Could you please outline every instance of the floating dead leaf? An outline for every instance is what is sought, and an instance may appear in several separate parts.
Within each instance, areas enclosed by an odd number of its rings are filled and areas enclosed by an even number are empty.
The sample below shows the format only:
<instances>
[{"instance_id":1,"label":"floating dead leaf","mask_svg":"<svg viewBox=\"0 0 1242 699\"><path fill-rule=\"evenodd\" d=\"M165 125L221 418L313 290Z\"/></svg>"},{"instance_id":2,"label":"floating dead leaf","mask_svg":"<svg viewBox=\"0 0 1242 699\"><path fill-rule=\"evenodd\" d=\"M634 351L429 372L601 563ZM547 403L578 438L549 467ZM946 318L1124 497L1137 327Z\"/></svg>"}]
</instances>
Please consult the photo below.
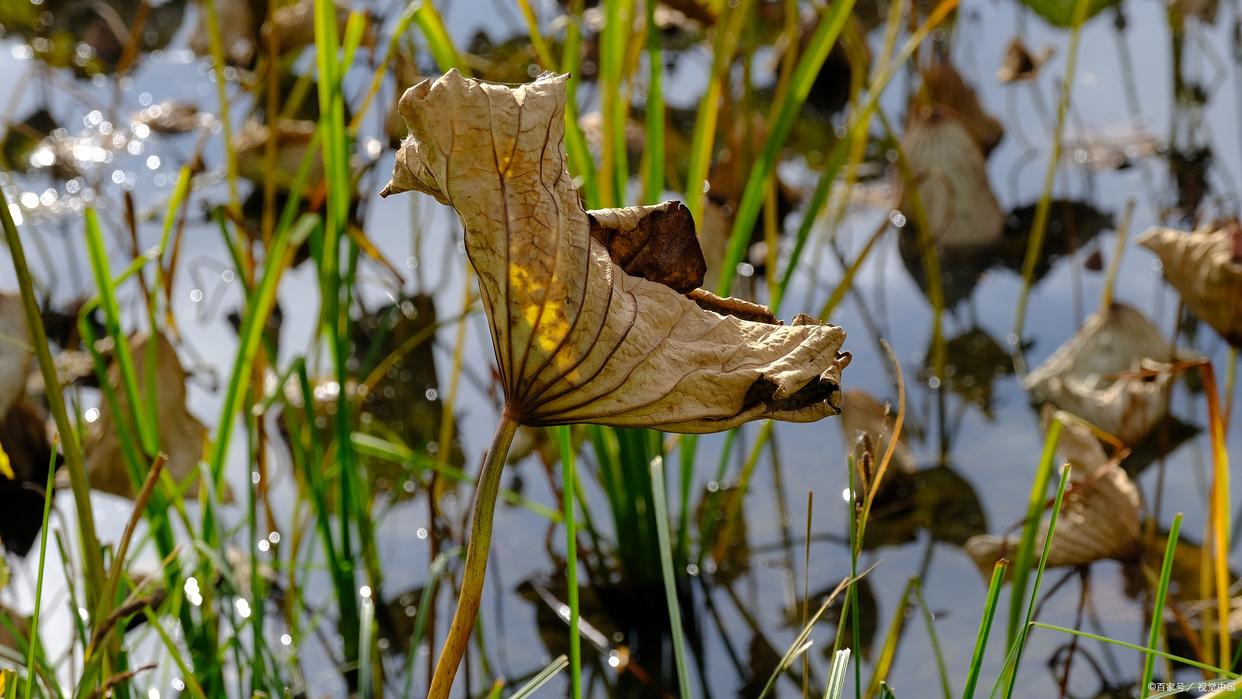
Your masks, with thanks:
<instances>
[{"instance_id":1,"label":"floating dead leaf","mask_svg":"<svg viewBox=\"0 0 1242 699\"><path fill-rule=\"evenodd\" d=\"M314 11L314 0L299 0L296 2L273 9L271 20L263 25L262 32L265 39L269 34L275 38L277 46L282 53L289 53L313 44L315 40ZM342 35L351 13L350 5L338 2L334 7L338 35ZM365 47L373 47L375 43L375 34L368 15L361 43Z\"/></svg>"},{"instance_id":2,"label":"floating dead leaf","mask_svg":"<svg viewBox=\"0 0 1242 699\"><path fill-rule=\"evenodd\" d=\"M1192 232L1184 232L1166 228L1153 228L1137 241L1158 255L1163 265L1164 276L1180 294L1187 307L1210 325L1235 347L1242 347L1242 225L1235 221L1207 226Z\"/></svg>"},{"instance_id":3,"label":"floating dead leaf","mask_svg":"<svg viewBox=\"0 0 1242 699\"><path fill-rule=\"evenodd\" d=\"M225 61L233 66L245 66L250 64L256 53L257 23L249 0L214 0L214 4L220 37L221 47ZM212 55L212 51L208 21L204 13L200 13L198 25L190 37L189 45L192 51L199 56L210 59Z\"/></svg>"},{"instance_id":4,"label":"floating dead leaf","mask_svg":"<svg viewBox=\"0 0 1242 699\"><path fill-rule=\"evenodd\" d=\"M134 337L130 342L139 390L143 396L154 395L154 406L144 406L154 415L160 450L168 456L166 471L179 484L194 476L187 490L187 497L192 497L198 493L198 464L202 457L207 431L201 422L188 411L186 404L186 374L172 344L162 335L156 335L152 354L148 352L149 337ZM92 488L127 498L133 498L133 490L125 463L118 431L117 417L108 401L104 401L100 407L100 414L87 438L84 451ZM119 369L114 362L108 373L108 379L116 394L116 407L126 416L131 415L131 405L126 391L121 388ZM230 498L226 492L219 495L223 501Z\"/></svg>"},{"instance_id":5,"label":"floating dead leaf","mask_svg":"<svg viewBox=\"0 0 1242 699\"><path fill-rule=\"evenodd\" d=\"M296 174L309 147L316 125L311 121L288 119L278 119L274 129L256 120L248 120L233 138L240 174L257 183L273 178L282 191L288 191L292 188ZM323 180L322 158L316 154L306 181L308 187L314 187ZM274 132L276 141L276 161L274 170L267 168L266 143Z\"/></svg>"},{"instance_id":6,"label":"floating dead leaf","mask_svg":"<svg viewBox=\"0 0 1242 699\"><path fill-rule=\"evenodd\" d=\"M52 463L52 449L43 417L29 401L23 401L12 407L0 421L0 448L7 457L12 477L0 478L0 510L5 514L0 519L0 535L7 550L25 557L37 539L42 525L42 514L49 467ZM59 465L60 456L55 463Z\"/></svg>"},{"instance_id":7,"label":"floating dead leaf","mask_svg":"<svg viewBox=\"0 0 1242 699\"><path fill-rule=\"evenodd\" d=\"M1133 166L1137 161L1158 155L1165 149L1162 141L1156 136L1148 132L1123 126L1118 126L1099 133L1067 141L1064 147L1065 158L1078 166L1097 171L1110 170L1120 170Z\"/></svg>"},{"instance_id":8,"label":"floating dead leaf","mask_svg":"<svg viewBox=\"0 0 1242 699\"><path fill-rule=\"evenodd\" d=\"M901 143L915 182L903 184L901 207L911 222L912 203L909 196L911 186L915 186L926 217L932 238L941 249L949 250L986 248L999 240L1004 228L1005 217L990 187L983 153L967 126L955 117L939 109L922 109L912 117Z\"/></svg>"},{"instance_id":9,"label":"floating dead leaf","mask_svg":"<svg viewBox=\"0 0 1242 699\"><path fill-rule=\"evenodd\" d=\"M1138 311L1122 303L1113 303L1109 308L1093 313L1078 332L1026 378L1025 386L1036 403L1047 402L1088 421L1127 444L1136 444L1167 414L1169 390L1174 377L1168 370L1179 360L1178 354L1154 325Z\"/></svg>"},{"instance_id":10,"label":"floating dead leaf","mask_svg":"<svg viewBox=\"0 0 1242 699\"><path fill-rule=\"evenodd\" d=\"M890 407L860 388L843 392L841 426L847 447L852 452L855 444L860 440L867 440L870 455L877 461L886 453L893 434L894 414ZM903 432L898 438L889 467L891 473L911 473L917 468Z\"/></svg>"},{"instance_id":11,"label":"floating dead leaf","mask_svg":"<svg viewBox=\"0 0 1242 699\"><path fill-rule=\"evenodd\" d=\"M1035 78L1043 64L1053 55L1054 50L1049 46L1042 49L1037 53L1032 53L1019 36L1010 41L1000 67L997 71L997 78L1003 83L1009 83L1028 80Z\"/></svg>"},{"instance_id":12,"label":"floating dead leaf","mask_svg":"<svg viewBox=\"0 0 1242 699\"><path fill-rule=\"evenodd\" d=\"M29 332L21 299L16 294L0 293L0 419L23 397L27 379L34 358L32 340Z\"/></svg>"},{"instance_id":13,"label":"floating dead leaf","mask_svg":"<svg viewBox=\"0 0 1242 699\"><path fill-rule=\"evenodd\" d=\"M1107 559L1130 561L1142 554L1138 490L1122 468L1115 464L1106 464L1072 486L1066 493L1048 556L1048 567L1075 567ZM983 535L970 538L965 548L983 574L989 575L995 562L1003 557L1012 558L1020 540L1018 535L1007 536ZM1044 517L1036 535L1036 542L1042 542L1046 536L1049 518Z\"/></svg>"},{"instance_id":14,"label":"floating dead leaf","mask_svg":"<svg viewBox=\"0 0 1242 699\"><path fill-rule=\"evenodd\" d=\"M415 86L403 95L399 109L414 133L399 150L393 179L384 194L419 190L456 209L465 226L466 249L478 275L510 415L523 425L549 425L581 422L711 433L762 417L806 422L839 412L841 374L849 355L840 352L844 331L800 315L791 326L758 323L710 312L668 286L626 274L590 235L590 225L565 166L562 142L566 76L547 77L516 88L477 81L453 72Z\"/></svg>"},{"instance_id":15,"label":"floating dead leaf","mask_svg":"<svg viewBox=\"0 0 1242 699\"><path fill-rule=\"evenodd\" d=\"M929 100L935 109L946 113L958 119L967 130L984 155L990 152L1002 139L1004 132L1003 125L983 109L975 92L951 63L944 59L934 59L922 70L923 84L923 98Z\"/></svg>"},{"instance_id":16,"label":"floating dead leaf","mask_svg":"<svg viewBox=\"0 0 1242 699\"><path fill-rule=\"evenodd\" d=\"M165 135L176 135L211 127L215 121L214 116L199 110L195 104L174 100L166 101L148 106L136 113L132 119L133 123L145 125L154 133Z\"/></svg>"}]
</instances>

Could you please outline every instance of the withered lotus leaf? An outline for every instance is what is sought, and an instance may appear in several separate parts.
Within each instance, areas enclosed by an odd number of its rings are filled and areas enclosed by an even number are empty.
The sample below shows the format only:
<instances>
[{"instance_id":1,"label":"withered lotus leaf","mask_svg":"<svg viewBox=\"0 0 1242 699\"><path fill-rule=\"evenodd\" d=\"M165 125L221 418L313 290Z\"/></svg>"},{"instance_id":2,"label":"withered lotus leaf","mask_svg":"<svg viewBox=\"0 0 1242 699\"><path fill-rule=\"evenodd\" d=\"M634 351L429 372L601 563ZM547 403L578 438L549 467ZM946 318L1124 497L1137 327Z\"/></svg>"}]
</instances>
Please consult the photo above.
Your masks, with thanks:
<instances>
[{"instance_id":1,"label":"withered lotus leaf","mask_svg":"<svg viewBox=\"0 0 1242 699\"><path fill-rule=\"evenodd\" d=\"M1115 463L1107 463L1073 485L1066 495L1056 527L1048 558L1048 567L1069 567L1086 565L1101 560L1131 560L1141 554L1139 495L1135 485L1120 466ZM1019 544L1019 536L982 535L973 537L966 542L966 551L985 576L990 573L995 562L1004 556L1012 556ZM1042 519L1035 541L1042 541L1046 538L1049 518Z\"/></svg>"},{"instance_id":2,"label":"withered lotus leaf","mask_svg":"<svg viewBox=\"0 0 1242 699\"><path fill-rule=\"evenodd\" d=\"M845 335L840 327L819 324L802 315L789 326L746 320L707 309L682 293L701 280L702 256L688 231L689 217L679 204L585 213L566 168L563 141L566 76L545 77L517 87L482 82L452 72L407 89L398 106L412 133L399 150L393 178L384 195L417 189L454 208L464 224L466 250L477 274L510 415L522 424L540 426L585 422L698 433L725 430L752 419L769 418L806 423L839 412L841 372L850 356L840 351Z\"/></svg>"},{"instance_id":3,"label":"withered lotus leaf","mask_svg":"<svg viewBox=\"0 0 1242 699\"><path fill-rule=\"evenodd\" d=\"M1132 307L1114 302L1107 308L1093 313L1074 336L1026 377L1025 386L1037 403L1046 402L1089 421L1129 445L1137 444L1167 414L1169 390L1174 379L1171 368L1180 359L1176 350L1144 315Z\"/></svg>"},{"instance_id":4,"label":"withered lotus leaf","mask_svg":"<svg viewBox=\"0 0 1242 699\"><path fill-rule=\"evenodd\" d=\"M135 336L130 342L139 389L146 396L148 376L156 383L154 413L156 430L160 440L160 448L167 456L167 473L179 484L197 474L207 435L207 429L187 408L186 375L173 345L161 334L155 336L155 345L151 348L149 337ZM134 497L134 489L126 468L118 430L118 417L109 401L104 401L100 407L100 415L88 434L85 445L86 465L92 488L127 498ZM114 364L109 370L108 380L116 392L116 407L125 416L131 415L129 396L121 387L119 368ZM196 476L187 489L187 496L193 497L199 490ZM221 500L231 500L231 492L220 492Z\"/></svg>"},{"instance_id":5,"label":"withered lotus leaf","mask_svg":"<svg viewBox=\"0 0 1242 699\"><path fill-rule=\"evenodd\" d=\"M1242 347L1242 227L1235 221L1225 225L1207 227L1191 232L1184 232L1166 228L1152 228L1137 241L1157 254L1163 264L1163 275L1179 293L1186 304L1195 314L1214 328L1232 345Z\"/></svg>"},{"instance_id":6,"label":"withered lotus leaf","mask_svg":"<svg viewBox=\"0 0 1242 699\"><path fill-rule=\"evenodd\" d=\"M1005 215L990 187L984 154L968 126L946 110L939 108L923 108L912 113L902 144L914 182L899 182L902 188L901 207L908 215L912 210L911 192L916 191L925 213L931 236L942 251L957 252L986 248L999 240L1004 229Z\"/></svg>"}]
</instances>

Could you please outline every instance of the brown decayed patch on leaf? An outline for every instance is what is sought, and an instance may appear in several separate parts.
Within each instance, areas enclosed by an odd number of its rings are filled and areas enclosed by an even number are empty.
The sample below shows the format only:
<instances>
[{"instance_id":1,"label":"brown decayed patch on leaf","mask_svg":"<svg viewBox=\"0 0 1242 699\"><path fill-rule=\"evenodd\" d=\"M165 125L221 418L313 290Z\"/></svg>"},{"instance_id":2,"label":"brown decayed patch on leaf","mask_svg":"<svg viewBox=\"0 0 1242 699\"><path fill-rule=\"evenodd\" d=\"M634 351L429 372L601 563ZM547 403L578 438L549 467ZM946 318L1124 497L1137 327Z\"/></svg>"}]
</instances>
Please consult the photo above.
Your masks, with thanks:
<instances>
[{"instance_id":1,"label":"brown decayed patch on leaf","mask_svg":"<svg viewBox=\"0 0 1242 699\"><path fill-rule=\"evenodd\" d=\"M172 344L162 335L157 335L153 353L155 365L151 373L155 383L155 405L145 407L152 410L156 423L154 427L160 441L160 450L168 456L166 468L176 483L181 483L198 472L208 429L186 408L186 374ZM93 424L84 447L87 468L92 488L131 499L134 493L125 464L118 432L117 418L108 402L101 403L99 419ZM147 395L148 370L150 361L147 338L131 338L130 343L140 393ZM125 416L130 414L130 400L121 386L119 371L115 364L109 370L109 382L115 390L117 407ZM199 481L195 477L187 491L187 497L196 496ZM229 499L228 493L221 493L222 499Z\"/></svg>"},{"instance_id":2,"label":"brown decayed patch on leaf","mask_svg":"<svg viewBox=\"0 0 1242 699\"><path fill-rule=\"evenodd\" d=\"M1191 232L1183 232L1166 228L1153 228L1137 241L1157 254L1163 264L1164 276L1179 292L1186 305L1234 346L1242 347L1242 260L1239 256L1242 246L1242 228L1235 222L1210 226Z\"/></svg>"},{"instance_id":3,"label":"brown decayed patch on leaf","mask_svg":"<svg viewBox=\"0 0 1242 699\"><path fill-rule=\"evenodd\" d=\"M702 285L706 268L706 263L696 237L694 223L689 211L681 202L671 201L657 205L587 211L591 237L606 248L611 259L628 274L663 284L683 294Z\"/></svg>"},{"instance_id":4,"label":"brown decayed patch on leaf","mask_svg":"<svg viewBox=\"0 0 1242 699\"><path fill-rule=\"evenodd\" d=\"M840 350L845 335L840 327L798 321L788 326L754 322L710 312L667 286L628 274L611 259L607 248L591 237L589 221L566 169L563 143L566 76L548 77L516 87L484 83L451 71L439 79L418 84L405 92L399 107L412 132L398 153L394 176L384 194L419 190L456 209L465 227L465 245L478 277L510 414L527 426L590 422L619 426L643 426L683 432L713 432L763 417L807 423L838 412L840 375L849 358Z\"/></svg>"}]
</instances>

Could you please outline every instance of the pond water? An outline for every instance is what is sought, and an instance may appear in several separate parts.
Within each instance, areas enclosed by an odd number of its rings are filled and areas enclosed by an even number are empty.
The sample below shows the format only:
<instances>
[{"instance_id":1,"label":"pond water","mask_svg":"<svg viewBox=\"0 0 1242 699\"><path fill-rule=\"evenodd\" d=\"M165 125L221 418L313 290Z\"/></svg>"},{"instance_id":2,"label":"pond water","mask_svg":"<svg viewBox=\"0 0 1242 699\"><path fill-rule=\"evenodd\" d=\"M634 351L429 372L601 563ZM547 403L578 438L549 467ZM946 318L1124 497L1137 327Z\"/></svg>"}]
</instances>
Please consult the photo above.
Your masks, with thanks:
<instances>
[{"instance_id":1,"label":"pond water","mask_svg":"<svg viewBox=\"0 0 1242 699\"><path fill-rule=\"evenodd\" d=\"M911 577L918 575L956 694L968 667L987 584L956 533L1003 533L1023 518L1043 441L1038 415L1007 357L1022 280L1012 269L990 269L944 319L948 339L972 333L982 350L950 358L960 371L986 376L987 410L950 391L942 402L923 369L932 331L930 308L889 233L884 236L831 321L846 328L852 359L844 384L895 403L892 374L878 340L891 344L906 379L912 452L923 473L893 510L875 521L877 542L862 553L874 606L874 635L862 669L867 678ZM1155 224L1189 228L1192 222L1238 214L1242 164L1242 73L1236 27L1242 19L1236 4L1214 8L1214 21L1191 19L1175 38L1164 3L1128 1L1091 19L1084 27L1065 141L1128 155L1124 169L1094 162L1072 146L1057 173L1049 248L1056 258L1030 295L1023 354L1027 367L1039 366L1098 307L1105 275L1087 268L1094 252L1111 261L1116 227L1128 202L1135 203L1130 239ZM19 203L32 263L55 305L94 293L82 236L81 206L98 206L118 273L130 260L121 191L131 192L140 216L138 249L155 245L176 172L199 147L197 135L162 136L129 131L127 115L171 99L218 111L210 67L188 49L197 26L196 5L166 1L183 13L166 48L142 57L125 79L85 80L37 62L22 36L0 38L0 100L11 124L44 107L80 142L81 178L68 181L50 167L6 175L6 194ZM831 587L849 573L847 445L837 418L806 425L776 424L777 466L766 450L743 500L743 560L731 570L687 571L682 589L695 647L693 687L705 696L750 695L795 636L804 577L813 593ZM1042 193L1069 37L1014 2L964 1L947 45L953 62L1007 134L987 160L988 182L1007 213L1034 205ZM529 510L501 504L482 615L491 673L511 678L530 675L563 650L564 633L549 608L563 598L563 533ZM178 351L190 375L189 410L211 427L237 342L227 316L244 298L218 229L201 211L228 198L219 128L202 143L205 171L194 193L172 297L181 335ZM453 213L423 197L363 196L365 232L403 277L401 286L379 265L363 264L359 285L362 305L371 309L413 294L431 295L438 318L455 318L462 306L466 259ZM1082 585L1089 581L1087 628L1128 642L1145 643L1148 620L1121 564L1101 561L1051 594L1039 613L1047 623L1074 626ZM1208 440L1200 433L1136 476L1146 513L1166 529L1175 512L1184 512L1186 538L1202 541L1211 463ZM386 602L423 586L433 554L427 498L398 498L375 515ZM486 320L477 311L468 317L456 418L465 469L472 472L491 438L498 412ZM310 264L289 271L279 289L281 362L308 353L327 376L331 365L317 341L317 280ZM1115 298L1141 310L1168 334L1177 324L1178 296L1163 281L1154 255L1130 243L1117 276ZM1085 643L1068 682L1069 696L1131 696L1142 669L1138 654ZM938 696L939 674L927 627L915 611L905 627L888 682L901 698ZM819 228L790 289L782 314L818 310L844 273ZM497 42L526 33L516 6L473 0L442 8L450 34L463 47L481 30ZM1017 696L1056 697L1061 678L1048 662L1071 638L1040 630L1029 640ZM665 88L670 106L693 109L701 96L711 56L700 47L681 54ZM68 646L69 612L62 567L54 557L48 566L45 635L52 649ZM994 75L1015 35L1033 49L1056 49L1034 81L1004 85ZM309 642L300 652L309 697L341 696L347 689L323 645ZM840 221L835 240L850 261L891 207L859 204ZM286 450L272 446L273 507L286 538L298 508ZM559 502L537 457L513 465L504 484L555 510ZM358 151L379 161L361 181L360 191L377 193L390 174L393 153L374 118ZM436 392L417 390L435 407L448 389L459 324L446 321L435 334ZM1205 326L1178 343L1213 360L1222 381L1233 358L1225 342ZM590 661L595 696L653 694L640 683L619 678L600 661ZM662 590L650 585L609 607L664 623ZM724 436L701 438L692 493L712 488ZM104 540L118 539L132 506L125 500L99 494L96 505ZM1171 414L1201 430L1205 413L1202 395L1177 382ZM20 563L4 602L28 613L34 588L33 556ZM251 479L243 440L232 441L227 477L234 493L245 493ZM822 683L834 626L823 623L808 654ZM901 71L882 103L897 123L913 73ZM993 634L981 686L990 688L1004 659L1003 630ZM734 482L760 426L743 428L724 485ZM607 513L606 499L587 459L580 467L593 511ZM174 692L177 669L161 666L143 678L142 686ZM302 579L306 600L329 600L334 593L325 574ZM670 657L649 642L638 664L665 677ZM452 522L461 522L469 489L460 488L440 504ZM136 287L123 287L122 303L135 325L143 312ZM810 191L807 169L797 156L786 164L788 179ZM1233 464L1241 462L1242 419L1227 426ZM350 75L348 92L362 94L371 70L360 63ZM242 500L224 509L225 522L236 528L247 516ZM240 92L232 104L234 129L253 106ZM425 646L414 664L416 687L424 686L429 665ZM588 614L605 632L633 621ZM453 601L440 594L437 634L442 633ZM397 12L380 6L382 47ZM13 270L3 255L0 289L14 288ZM469 688L477 695L489 685L476 664ZM401 678L406 662L395 650L385 667ZM71 522L73 507L66 488L55 506ZM240 526L232 543L242 550L256 544ZM1175 72L1194 94L1175 99ZM867 35L874 53L882 48L882 27ZM278 655L282 630L273 620L270 637ZM781 681L778 696L796 695L794 684ZM139 560L153 569L159 560L147 549ZM1054 570L1045 580L1045 592L1065 574ZM544 691L564 695L564 676ZM380 105L394 98L390 84L379 94ZM107 141L121 131L128 137L115 149ZM539 5L540 17L551 18L558 8ZM623 637L608 639L614 649L634 642ZM158 656L159 644L148 637L143 647ZM946 268L960 282L970 270ZM85 390L85 411L99 398ZM1242 404L1237 387L1224 401ZM597 95L585 90L588 112ZM1007 618L1007 591L998 618ZM614 535L604 517L600 534ZM812 538L804 552L808 516Z\"/></svg>"}]
</instances>

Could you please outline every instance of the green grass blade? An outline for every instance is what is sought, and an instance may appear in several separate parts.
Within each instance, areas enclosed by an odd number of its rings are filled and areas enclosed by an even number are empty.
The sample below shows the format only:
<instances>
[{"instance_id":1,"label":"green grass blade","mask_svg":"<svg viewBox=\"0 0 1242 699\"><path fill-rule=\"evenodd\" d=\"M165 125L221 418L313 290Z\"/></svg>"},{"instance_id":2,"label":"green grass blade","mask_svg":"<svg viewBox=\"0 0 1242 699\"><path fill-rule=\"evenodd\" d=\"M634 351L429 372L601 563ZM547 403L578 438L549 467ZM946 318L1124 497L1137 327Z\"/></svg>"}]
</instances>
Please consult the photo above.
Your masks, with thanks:
<instances>
[{"instance_id":1,"label":"green grass blade","mask_svg":"<svg viewBox=\"0 0 1242 699\"><path fill-rule=\"evenodd\" d=\"M790 85L779 104L774 105L775 118L771 119L772 126L765 139L763 150L750 172L735 219L724 264L721 268L716 293L727 296L736 273L736 265L741 259L763 202L764 194L769 179L773 174L779 152L784 146L798 113L809 94L812 85L846 21L854 4L854 0L837 0L821 15L819 23L797 65Z\"/></svg>"},{"instance_id":2,"label":"green grass blade","mask_svg":"<svg viewBox=\"0 0 1242 699\"><path fill-rule=\"evenodd\" d=\"M29 699L33 696L33 681L35 673L35 658L38 645L38 633L41 614L44 575L49 534L48 528L51 506L54 494L55 471L57 451L54 447L50 452L50 462L48 466L48 476L44 493L44 504L41 523L39 555L37 567L36 585L34 593L34 609L29 622L30 631L28 640L26 686L24 696Z\"/></svg>"},{"instance_id":3,"label":"green grass blade","mask_svg":"<svg viewBox=\"0 0 1242 699\"><path fill-rule=\"evenodd\" d=\"M656 23L655 14L656 2L645 2L649 76L646 99L644 197L644 203L651 204L658 203L664 188L665 150L665 114L662 84L663 61L661 44L662 34Z\"/></svg>"},{"instance_id":4,"label":"green grass blade","mask_svg":"<svg viewBox=\"0 0 1242 699\"><path fill-rule=\"evenodd\" d=\"M1029 496L1027 510L1022 535L1014 560L1011 587L1011 597L1006 645L1010 647L1019 633L1026 587L1035 553L1035 542L1052 472L1062 424L1059 419L1054 418L1051 422Z\"/></svg>"},{"instance_id":5,"label":"green grass blade","mask_svg":"<svg viewBox=\"0 0 1242 699\"><path fill-rule=\"evenodd\" d=\"M127 338L121 328L120 309L115 290L115 284L111 276L108 257L97 215L92 208L85 211L85 233L88 255L99 293L100 307L104 312L104 325L114 344L114 350L123 386L133 411L132 416L142 448L148 457L152 456L159 450L158 439L154 426L154 404L146 400L140 390L134 362ZM145 365L153 368L153 363Z\"/></svg>"},{"instance_id":6,"label":"green grass blade","mask_svg":"<svg viewBox=\"0 0 1242 699\"><path fill-rule=\"evenodd\" d=\"M927 603L922 591L922 585L921 581L915 584L913 592L922 614L930 641L941 685L942 693L945 699L951 699L952 695L948 674L941 647L934 623L934 617Z\"/></svg>"},{"instance_id":7,"label":"green grass blade","mask_svg":"<svg viewBox=\"0 0 1242 699\"><path fill-rule=\"evenodd\" d=\"M570 612L569 627L571 697L577 699L581 698L581 640L579 632L580 613L578 595L577 554L575 511L575 458L570 427L565 426L553 428L559 448L563 475L563 513L566 536L566 548L567 600Z\"/></svg>"},{"instance_id":8,"label":"green grass blade","mask_svg":"<svg viewBox=\"0 0 1242 699\"><path fill-rule=\"evenodd\" d=\"M1014 655L1012 665L1008 667L1005 694L1006 699L1012 698L1022 654L1036 608L1040 586L1054 540L1055 531L1072 468L1067 465L1062 468L1060 481L1050 517L1039 564L1026 608L1025 622L1014 644Z\"/></svg>"},{"instance_id":9,"label":"green grass blade","mask_svg":"<svg viewBox=\"0 0 1242 699\"><path fill-rule=\"evenodd\" d=\"M982 618L980 624L975 646L962 695L963 699L973 699L974 693L982 667L988 640L998 605L1000 592L1003 585L1008 565L1003 559L995 564L988 590Z\"/></svg>"},{"instance_id":10,"label":"green grass blade","mask_svg":"<svg viewBox=\"0 0 1242 699\"><path fill-rule=\"evenodd\" d=\"M849 662L851 653L850 649L844 648L834 653L828 681L824 695L824 699L841 699L849 669Z\"/></svg>"},{"instance_id":11,"label":"green grass blade","mask_svg":"<svg viewBox=\"0 0 1242 699\"><path fill-rule=\"evenodd\" d=\"M555 659L510 697L510 699L526 699L530 697L569 665L569 660L564 654Z\"/></svg>"},{"instance_id":12,"label":"green grass blade","mask_svg":"<svg viewBox=\"0 0 1242 699\"><path fill-rule=\"evenodd\" d=\"M1069 634L1149 655L1157 656L1174 662L1198 669L1214 673L1222 678L1231 679L1242 679L1242 675L1225 669L1185 657L1162 651L1084 631L1041 622L1033 621L1028 625L1032 628L1040 628Z\"/></svg>"},{"instance_id":13,"label":"green grass blade","mask_svg":"<svg viewBox=\"0 0 1242 699\"><path fill-rule=\"evenodd\" d=\"M673 567L672 551L668 523L668 512L665 494L665 481L662 457L657 457L651 461L650 470L661 566L663 576L664 588L671 628L672 640L677 669L680 697L687 698L693 697L690 687L690 679L685 651L685 642L681 619L681 610L675 583L676 579Z\"/></svg>"},{"instance_id":14,"label":"green grass blade","mask_svg":"<svg viewBox=\"0 0 1242 699\"><path fill-rule=\"evenodd\" d=\"M472 74L469 68L462 60L438 11L430 0L416 2L417 8L413 13L414 21L418 26L427 42L430 51L439 68L446 72L455 68L467 75Z\"/></svg>"},{"instance_id":15,"label":"green grass blade","mask_svg":"<svg viewBox=\"0 0 1242 699\"><path fill-rule=\"evenodd\" d=\"M1178 542L1183 515L1178 512L1173 521L1168 536L1163 560L1152 609L1152 619L1148 639L1148 650L1155 651L1160 643L1165 605L1176 549ZM1148 687L1153 677L1155 654L1148 654L1145 659L1142 679L1139 685L1141 691Z\"/></svg>"},{"instance_id":16,"label":"green grass blade","mask_svg":"<svg viewBox=\"0 0 1242 699\"><path fill-rule=\"evenodd\" d=\"M39 310L34 281L29 269L22 242L13 219L4 193L0 190L0 222L11 257L21 296L26 323L32 335L32 344L45 384L45 395L59 434L74 497L83 556L85 563L87 604L93 609L103 584L103 561L90 498L90 485L77 432L69 418L55 364L51 356L47 334Z\"/></svg>"},{"instance_id":17,"label":"green grass blade","mask_svg":"<svg viewBox=\"0 0 1242 699\"><path fill-rule=\"evenodd\" d=\"M1029 235L1027 248L1022 267L1023 285L1015 312L1014 336L1021 338L1024 329L1027 306L1035 269L1041 256L1052 203L1052 195L1057 171L1061 164L1062 136L1067 119L1074 81L1082 26L1086 18L1088 7L1093 4L1087 0L1075 0L1071 34L1052 143L1052 148L1045 173L1042 196L1037 204Z\"/></svg>"}]
</instances>

